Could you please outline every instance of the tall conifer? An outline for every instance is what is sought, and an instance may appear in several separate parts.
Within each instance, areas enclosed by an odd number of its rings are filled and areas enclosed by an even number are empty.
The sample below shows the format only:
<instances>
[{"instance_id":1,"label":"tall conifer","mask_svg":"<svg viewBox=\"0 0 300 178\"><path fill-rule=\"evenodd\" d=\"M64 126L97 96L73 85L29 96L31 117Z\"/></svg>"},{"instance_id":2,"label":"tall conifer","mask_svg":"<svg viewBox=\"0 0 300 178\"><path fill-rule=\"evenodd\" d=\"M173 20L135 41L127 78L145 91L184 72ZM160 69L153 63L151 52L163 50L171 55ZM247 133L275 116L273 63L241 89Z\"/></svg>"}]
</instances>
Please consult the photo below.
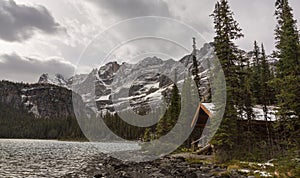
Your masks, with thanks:
<instances>
[{"instance_id":1,"label":"tall conifer","mask_svg":"<svg viewBox=\"0 0 300 178\"><path fill-rule=\"evenodd\" d=\"M278 129L283 132L279 135L283 135L282 139L284 142L286 147L295 146L296 143L299 148L300 142L299 136L300 118L300 89L300 58L299 39L299 35L296 24L296 20L293 19L292 9L289 4L288 0L276 0L275 4L276 8L275 15L278 22L277 26L275 30L276 50L274 54L279 60L277 66L276 73L276 77L272 82L277 90L277 94L276 97L278 101L278 105L279 109L278 113L280 120L278 123Z\"/></svg>"},{"instance_id":2,"label":"tall conifer","mask_svg":"<svg viewBox=\"0 0 300 178\"><path fill-rule=\"evenodd\" d=\"M235 44L234 45L234 40L241 38L243 36L237 22L234 19L227 0L221 0L216 3L214 12L211 16L213 17L214 21L214 26L216 35L214 38L214 42L215 52L222 66L225 75L226 81L227 98L225 111L223 119L221 125L216 134L213 142L217 148L217 152L222 159L224 160L232 158L234 150L234 147L237 143L237 109L236 111L237 98L236 94L238 91L237 68L236 64L238 60L237 54L238 50Z\"/></svg>"}]
</instances>

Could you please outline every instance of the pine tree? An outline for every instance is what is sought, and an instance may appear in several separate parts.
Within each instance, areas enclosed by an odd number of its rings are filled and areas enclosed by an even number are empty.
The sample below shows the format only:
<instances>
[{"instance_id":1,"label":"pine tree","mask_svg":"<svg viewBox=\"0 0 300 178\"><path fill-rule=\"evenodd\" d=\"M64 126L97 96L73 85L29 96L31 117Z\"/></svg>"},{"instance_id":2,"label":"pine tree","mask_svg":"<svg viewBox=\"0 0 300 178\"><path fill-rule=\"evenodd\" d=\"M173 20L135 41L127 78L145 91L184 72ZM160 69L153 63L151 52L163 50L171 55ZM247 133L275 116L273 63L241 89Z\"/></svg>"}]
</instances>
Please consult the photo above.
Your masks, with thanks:
<instances>
[{"instance_id":1,"label":"pine tree","mask_svg":"<svg viewBox=\"0 0 300 178\"><path fill-rule=\"evenodd\" d=\"M261 64L260 62L261 70L260 78L261 86L261 102L263 109L266 127L268 139L268 143L271 149L272 147L273 149L273 138L271 132L271 127L268 116L269 109L268 111L268 106L274 103L274 97L275 99L274 91L269 85L269 83L273 78L271 73L269 64L267 61L267 57L265 51L263 43L261 46ZM269 152L269 156L273 155L271 154L273 153Z\"/></svg>"},{"instance_id":2,"label":"pine tree","mask_svg":"<svg viewBox=\"0 0 300 178\"><path fill-rule=\"evenodd\" d=\"M170 115L168 123L168 129L170 129L175 125L180 113L180 97L179 90L176 84L174 84L172 88L172 93L171 102L169 110L170 110Z\"/></svg>"},{"instance_id":3,"label":"pine tree","mask_svg":"<svg viewBox=\"0 0 300 178\"><path fill-rule=\"evenodd\" d=\"M176 84L173 84L172 91L171 99L170 104L166 111L164 115L159 121L157 125L156 130L157 137L159 137L166 134L167 133L173 128L177 121L180 113L181 104L180 103L180 97L179 90ZM175 79L176 77L176 72L175 74ZM175 80L176 82L176 79Z\"/></svg>"},{"instance_id":4,"label":"pine tree","mask_svg":"<svg viewBox=\"0 0 300 178\"><path fill-rule=\"evenodd\" d=\"M197 39L193 38L193 45L192 60L193 64L192 69L192 75L194 76L194 80L198 88L198 92L200 100L201 102L203 98L203 97L200 90L201 84L201 79L199 75L199 68L197 60L197 53L196 44L196 40Z\"/></svg>"},{"instance_id":5,"label":"pine tree","mask_svg":"<svg viewBox=\"0 0 300 178\"><path fill-rule=\"evenodd\" d=\"M251 82L253 93L253 95L256 100L256 104L261 104L261 85L260 77L261 73L261 64L260 66L261 60L260 62L261 57L260 48L258 46L256 40L254 43L254 51L253 49L254 56L253 60L254 58L252 69L253 70L252 73L251 78L252 76Z\"/></svg>"},{"instance_id":6,"label":"pine tree","mask_svg":"<svg viewBox=\"0 0 300 178\"><path fill-rule=\"evenodd\" d=\"M247 150L248 152L252 152L254 148L253 132L252 121L254 119L253 104L253 99L251 87L251 83L250 78L252 71L250 67L250 63L249 58L245 57L240 53L238 65L237 64L238 70L238 82L239 86L238 89L239 89L237 94L235 95L238 95L238 100L236 106L236 107L238 111L238 119L247 121L247 128L245 129L243 124L242 123L244 122L239 122L239 127L238 127L240 135L239 139L239 143L243 143L243 147L241 150L246 150L244 149L243 148L248 148Z\"/></svg>"},{"instance_id":7,"label":"pine tree","mask_svg":"<svg viewBox=\"0 0 300 178\"><path fill-rule=\"evenodd\" d=\"M238 23L234 19L227 0L220 0L220 2L216 2L215 9L212 15L214 22L215 26L214 26L216 35L214 38L214 45L216 54L222 66L225 75L226 81L227 98L225 111L223 119L220 127L214 138L214 143L217 148L219 155L223 157L223 160L229 159L234 156L234 147L237 143L237 111L235 107L238 99L236 95L238 91L237 68L236 64L238 60L237 54L238 50L236 46L233 41L242 37L241 29L238 27Z\"/></svg>"},{"instance_id":8,"label":"pine tree","mask_svg":"<svg viewBox=\"0 0 300 178\"><path fill-rule=\"evenodd\" d=\"M279 60L277 65L276 74L276 78L272 82L272 83L276 89L279 111L278 109L278 114L280 119L277 125L278 130L283 132L279 134L284 136L282 139L286 148L291 146L295 146L296 143L299 148L300 144L299 134L300 120L300 102L300 58L299 39L299 35L296 24L297 22L293 19L292 9L289 5L288 0L276 0L275 4L276 8L275 15L278 22L277 26L275 30L276 50L274 54Z\"/></svg>"},{"instance_id":9,"label":"pine tree","mask_svg":"<svg viewBox=\"0 0 300 178\"><path fill-rule=\"evenodd\" d=\"M249 58L244 57L241 53L239 59L238 65L237 66L238 82L238 86L239 92L237 93L238 97L237 106L239 113L239 118L242 119L246 119L249 121L253 119L253 100L251 84L251 78L250 78L252 71L250 67L250 63Z\"/></svg>"},{"instance_id":10,"label":"pine tree","mask_svg":"<svg viewBox=\"0 0 300 178\"><path fill-rule=\"evenodd\" d=\"M260 64L261 68L260 79L261 85L260 83L261 89L261 104L264 106L266 106L274 104L275 100L275 95L274 90L269 84L270 82L274 77L271 71L270 66L267 60L267 58L263 44L261 44L261 55Z\"/></svg>"},{"instance_id":11,"label":"pine tree","mask_svg":"<svg viewBox=\"0 0 300 178\"><path fill-rule=\"evenodd\" d=\"M299 40L299 36L296 24L298 22L293 19L292 9L289 5L288 0L277 0L275 6L276 4L276 9L275 13L278 24L275 30L276 49L275 55L279 60L277 73L277 77L282 78L289 75L299 75L300 67Z\"/></svg>"}]
</instances>

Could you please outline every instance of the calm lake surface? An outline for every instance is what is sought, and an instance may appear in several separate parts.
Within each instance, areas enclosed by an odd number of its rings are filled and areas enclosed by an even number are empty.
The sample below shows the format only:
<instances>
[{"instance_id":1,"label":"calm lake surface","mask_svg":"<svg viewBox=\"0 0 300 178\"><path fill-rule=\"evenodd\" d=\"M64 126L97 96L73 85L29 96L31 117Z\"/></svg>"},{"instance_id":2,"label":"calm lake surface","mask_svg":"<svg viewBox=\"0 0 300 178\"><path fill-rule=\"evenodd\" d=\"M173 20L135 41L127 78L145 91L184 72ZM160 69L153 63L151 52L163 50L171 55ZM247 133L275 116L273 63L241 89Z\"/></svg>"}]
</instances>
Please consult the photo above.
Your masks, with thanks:
<instances>
[{"instance_id":1,"label":"calm lake surface","mask_svg":"<svg viewBox=\"0 0 300 178\"><path fill-rule=\"evenodd\" d=\"M88 165L93 161L97 164L95 161L95 157L101 153L107 153L130 150L138 150L139 148L138 144L128 143L109 143L103 142L99 143L85 142L71 142L48 140L35 140L13 139L0 139L0 177L59 177L79 171L83 169L87 169Z\"/></svg>"}]
</instances>

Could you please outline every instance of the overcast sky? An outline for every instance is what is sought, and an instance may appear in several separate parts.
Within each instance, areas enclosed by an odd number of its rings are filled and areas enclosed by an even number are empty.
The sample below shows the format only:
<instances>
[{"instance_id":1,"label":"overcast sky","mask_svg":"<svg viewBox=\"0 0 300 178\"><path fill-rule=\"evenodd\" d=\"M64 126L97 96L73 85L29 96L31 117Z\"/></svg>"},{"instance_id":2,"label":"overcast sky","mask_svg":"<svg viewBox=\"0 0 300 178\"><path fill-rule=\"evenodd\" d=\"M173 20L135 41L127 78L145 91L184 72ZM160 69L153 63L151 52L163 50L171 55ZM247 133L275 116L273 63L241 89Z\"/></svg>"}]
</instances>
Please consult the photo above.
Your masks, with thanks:
<instances>
[{"instance_id":1,"label":"overcast sky","mask_svg":"<svg viewBox=\"0 0 300 178\"><path fill-rule=\"evenodd\" d=\"M155 55L165 59L172 58L176 60L191 50L191 37L196 36L199 49L204 42L212 41L214 34L212 20L209 16L213 11L216 0L80 0L0 0L0 79L29 82L36 82L42 73L47 73L51 74L60 73L69 78L75 72L86 72L111 60L130 62L136 62L143 57ZM229 0L232 9L246 37L236 42L243 50L252 50L253 41L263 42L268 53L274 49L274 30L276 22L274 16L274 0ZM294 16L299 22L300 18L300 0L290 0L294 12ZM140 18L143 16L159 16L165 18Z\"/></svg>"}]
</instances>

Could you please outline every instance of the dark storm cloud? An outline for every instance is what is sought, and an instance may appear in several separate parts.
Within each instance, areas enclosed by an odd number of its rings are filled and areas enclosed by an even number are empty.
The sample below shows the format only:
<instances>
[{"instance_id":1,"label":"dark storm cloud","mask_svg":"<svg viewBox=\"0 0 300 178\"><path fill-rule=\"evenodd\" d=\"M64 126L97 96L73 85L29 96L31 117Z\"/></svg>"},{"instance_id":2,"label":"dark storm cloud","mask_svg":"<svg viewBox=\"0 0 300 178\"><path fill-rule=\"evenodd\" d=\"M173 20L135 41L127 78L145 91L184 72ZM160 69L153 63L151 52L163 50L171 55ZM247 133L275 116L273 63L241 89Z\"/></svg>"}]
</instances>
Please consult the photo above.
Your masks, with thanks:
<instances>
[{"instance_id":1,"label":"dark storm cloud","mask_svg":"<svg viewBox=\"0 0 300 178\"><path fill-rule=\"evenodd\" d=\"M54 57L44 60L36 58L31 58L19 56L18 54L15 53L11 54L0 55L0 73L1 79L5 78L10 80L17 81L35 82L38 80L37 77L44 73L48 73L52 75L59 73L66 77L69 77L74 74L75 68L71 63L63 59L58 57Z\"/></svg>"},{"instance_id":2,"label":"dark storm cloud","mask_svg":"<svg viewBox=\"0 0 300 178\"><path fill-rule=\"evenodd\" d=\"M6 41L23 41L33 36L36 30L39 30L46 33L51 34L55 33L61 29L60 25L57 23L50 13L45 7L41 6L31 7L32 6L22 5L16 4L16 2L12 0L7 1L5 0L0 0L0 38Z\"/></svg>"},{"instance_id":3,"label":"dark storm cloud","mask_svg":"<svg viewBox=\"0 0 300 178\"><path fill-rule=\"evenodd\" d=\"M170 16L170 13L167 5L164 1L160 0L88 0L91 2L97 5L103 10L108 10L112 14L121 18L129 18L143 16L149 16L153 15L158 16Z\"/></svg>"}]
</instances>

